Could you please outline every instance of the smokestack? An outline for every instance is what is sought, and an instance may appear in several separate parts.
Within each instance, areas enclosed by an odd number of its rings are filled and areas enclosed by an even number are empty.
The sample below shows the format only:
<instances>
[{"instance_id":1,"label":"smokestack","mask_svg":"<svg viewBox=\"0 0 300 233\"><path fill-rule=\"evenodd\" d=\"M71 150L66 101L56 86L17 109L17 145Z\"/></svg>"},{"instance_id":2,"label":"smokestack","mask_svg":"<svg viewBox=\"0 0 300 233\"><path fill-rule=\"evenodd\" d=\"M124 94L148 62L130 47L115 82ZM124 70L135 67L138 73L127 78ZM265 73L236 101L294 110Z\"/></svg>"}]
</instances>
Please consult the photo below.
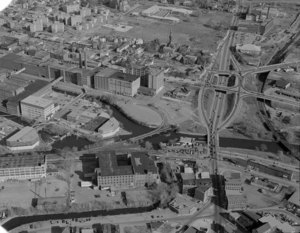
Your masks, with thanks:
<instances>
[{"instance_id":1,"label":"smokestack","mask_svg":"<svg viewBox=\"0 0 300 233\"><path fill-rule=\"evenodd\" d=\"M83 53L79 52L79 68L82 68L82 54Z\"/></svg>"},{"instance_id":2,"label":"smokestack","mask_svg":"<svg viewBox=\"0 0 300 233\"><path fill-rule=\"evenodd\" d=\"M266 19L267 18L268 20L269 16L270 6L268 6L267 15Z\"/></svg>"},{"instance_id":3,"label":"smokestack","mask_svg":"<svg viewBox=\"0 0 300 233\"><path fill-rule=\"evenodd\" d=\"M84 51L84 57L85 69L87 69L87 53L88 52Z\"/></svg>"}]
</instances>

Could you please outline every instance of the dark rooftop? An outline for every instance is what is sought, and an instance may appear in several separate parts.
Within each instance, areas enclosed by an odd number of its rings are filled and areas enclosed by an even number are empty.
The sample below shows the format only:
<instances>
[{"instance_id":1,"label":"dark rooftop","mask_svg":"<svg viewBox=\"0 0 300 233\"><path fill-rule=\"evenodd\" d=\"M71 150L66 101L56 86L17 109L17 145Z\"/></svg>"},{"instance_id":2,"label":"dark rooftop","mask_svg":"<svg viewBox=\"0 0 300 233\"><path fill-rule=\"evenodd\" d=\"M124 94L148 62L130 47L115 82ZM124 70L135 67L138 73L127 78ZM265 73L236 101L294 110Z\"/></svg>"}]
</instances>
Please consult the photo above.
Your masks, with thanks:
<instances>
[{"instance_id":1,"label":"dark rooftop","mask_svg":"<svg viewBox=\"0 0 300 233\"><path fill-rule=\"evenodd\" d=\"M27 155L19 155L10 154L6 155L2 155L0 158L0 168L7 168L26 167L30 167L39 166L45 163L45 157L46 156L37 154Z\"/></svg>"},{"instance_id":2,"label":"dark rooftop","mask_svg":"<svg viewBox=\"0 0 300 233\"><path fill-rule=\"evenodd\" d=\"M132 165L133 169L135 174L139 174L152 173L157 173L157 168L153 160L148 157L145 153L135 152L133 152L131 157Z\"/></svg>"},{"instance_id":3,"label":"dark rooftop","mask_svg":"<svg viewBox=\"0 0 300 233\"><path fill-rule=\"evenodd\" d=\"M139 78L140 77L135 75L119 72L115 72L117 73L114 73L109 77L114 79L123 80L129 82L133 82Z\"/></svg>"},{"instance_id":4,"label":"dark rooftop","mask_svg":"<svg viewBox=\"0 0 300 233\"><path fill-rule=\"evenodd\" d=\"M116 176L121 175L142 174L146 174L150 172L153 173L157 173L157 169L153 160L150 159L146 154L137 152L133 152L132 154L117 154L114 152L108 152L98 155L100 172L101 176Z\"/></svg>"},{"instance_id":5,"label":"dark rooftop","mask_svg":"<svg viewBox=\"0 0 300 233\"><path fill-rule=\"evenodd\" d=\"M24 99L38 91L50 83L46 82L48 81L39 80L35 80L35 81L31 83L26 87L25 86L25 91L24 91L18 95L8 98L8 101L11 102L18 102Z\"/></svg>"},{"instance_id":6,"label":"dark rooftop","mask_svg":"<svg viewBox=\"0 0 300 233\"><path fill-rule=\"evenodd\" d=\"M98 155L99 161L99 167L101 172L101 176L112 176L129 175L133 174L133 171L130 162L130 158L126 155L118 155L117 156L115 152L108 152Z\"/></svg>"}]
</instances>

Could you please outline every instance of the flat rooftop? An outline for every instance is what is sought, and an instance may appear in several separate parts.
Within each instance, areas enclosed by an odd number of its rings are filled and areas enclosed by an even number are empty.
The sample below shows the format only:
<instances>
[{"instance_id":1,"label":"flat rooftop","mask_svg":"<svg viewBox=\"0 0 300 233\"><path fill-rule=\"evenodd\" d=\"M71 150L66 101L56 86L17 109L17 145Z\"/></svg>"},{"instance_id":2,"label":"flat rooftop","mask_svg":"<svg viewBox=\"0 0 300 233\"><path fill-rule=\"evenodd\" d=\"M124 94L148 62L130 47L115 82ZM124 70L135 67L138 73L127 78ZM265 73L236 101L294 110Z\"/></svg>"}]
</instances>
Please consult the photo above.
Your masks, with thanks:
<instances>
[{"instance_id":1,"label":"flat rooftop","mask_svg":"<svg viewBox=\"0 0 300 233\"><path fill-rule=\"evenodd\" d=\"M6 140L9 142L13 142L17 141L20 142L24 142L29 141L35 138L39 138L38 137L37 131L34 128L30 127L25 127L19 131L15 134Z\"/></svg>"},{"instance_id":2,"label":"flat rooftop","mask_svg":"<svg viewBox=\"0 0 300 233\"><path fill-rule=\"evenodd\" d=\"M99 165L101 173L101 176L114 176L127 175L138 174L157 173L157 169L153 160L148 157L145 153L135 152L128 154L117 154L114 152L106 152L98 156L99 160Z\"/></svg>"},{"instance_id":3,"label":"flat rooftop","mask_svg":"<svg viewBox=\"0 0 300 233\"><path fill-rule=\"evenodd\" d=\"M113 73L109 78L121 80L129 82L133 82L137 80L140 77L135 75L129 74L128 74L120 72L115 72L117 73Z\"/></svg>"},{"instance_id":4,"label":"flat rooftop","mask_svg":"<svg viewBox=\"0 0 300 233\"><path fill-rule=\"evenodd\" d=\"M136 152L132 152L131 155L132 166L135 174L138 174L157 173L157 168L153 160L150 158L144 153Z\"/></svg>"},{"instance_id":5,"label":"flat rooftop","mask_svg":"<svg viewBox=\"0 0 300 233\"><path fill-rule=\"evenodd\" d=\"M18 95L8 98L8 101L11 102L18 102L35 93L41 89L49 84L49 82L41 80L35 80L35 81L30 83L29 85L25 87L25 91L24 91ZM1 60L0 62L1 64Z\"/></svg>"},{"instance_id":6,"label":"flat rooftop","mask_svg":"<svg viewBox=\"0 0 300 233\"><path fill-rule=\"evenodd\" d=\"M131 162L127 154L124 154L118 155L114 152L107 152L102 154L98 155L99 161L99 167L101 172L101 176L116 176L127 175L131 175L133 174L133 170L131 164Z\"/></svg>"},{"instance_id":7,"label":"flat rooftop","mask_svg":"<svg viewBox=\"0 0 300 233\"><path fill-rule=\"evenodd\" d=\"M2 155L0 158L0 168L4 169L8 168L27 167L35 167L40 166L44 164L46 159L45 155L34 154L28 155L21 155L13 154L10 154L6 155Z\"/></svg>"},{"instance_id":8,"label":"flat rooftop","mask_svg":"<svg viewBox=\"0 0 300 233\"><path fill-rule=\"evenodd\" d=\"M44 109L52 105L54 103L50 100L39 97L31 95L21 101L21 103L22 103L33 106L34 107L42 108Z\"/></svg>"}]
</instances>

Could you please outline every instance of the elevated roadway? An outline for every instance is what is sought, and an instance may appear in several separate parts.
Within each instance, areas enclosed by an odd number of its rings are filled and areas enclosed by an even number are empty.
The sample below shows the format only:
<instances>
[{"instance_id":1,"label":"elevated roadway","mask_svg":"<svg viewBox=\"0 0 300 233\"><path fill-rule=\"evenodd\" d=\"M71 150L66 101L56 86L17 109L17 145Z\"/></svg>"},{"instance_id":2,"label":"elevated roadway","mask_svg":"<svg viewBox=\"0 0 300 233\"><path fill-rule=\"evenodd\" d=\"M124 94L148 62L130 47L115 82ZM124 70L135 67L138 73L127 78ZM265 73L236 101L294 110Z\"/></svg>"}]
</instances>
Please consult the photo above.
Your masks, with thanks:
<instances>
[{"instance_id":1,"label":"elevated roadway","mask_svg":"<svg viewBox=\"0 0 300 233\"><path fill-rule=\"evenodd\" d=\"M235 86L236 87L229 87L217 85L213 85L209 87L212 88L216 91L218 92L233 93L241 93L240 98L253 97L260 99L265 100L283 103L286 104L300 108L300 102L296 100L292 100L292 99L287 97L283 97L272 95L267 95L263 93L252 91L247 90L242 87L240 90L239 87Z\"/></svg>"},{"instance_id":2,"label":"elevated roadway","mask_svg":"<svg viewBox=\"0 0 300 233\"><path fill-rule=\"evenodd\" d=\"M281 68L288 68L292 66L298 66L300 65L300 61L297 61L293 62L289 62L276 64L263 66L258 67L244 70L241 71L242 75L242 76L246 76L248 74L256 74L263 73L275 70Z\"/></svg>"}]
</instances>

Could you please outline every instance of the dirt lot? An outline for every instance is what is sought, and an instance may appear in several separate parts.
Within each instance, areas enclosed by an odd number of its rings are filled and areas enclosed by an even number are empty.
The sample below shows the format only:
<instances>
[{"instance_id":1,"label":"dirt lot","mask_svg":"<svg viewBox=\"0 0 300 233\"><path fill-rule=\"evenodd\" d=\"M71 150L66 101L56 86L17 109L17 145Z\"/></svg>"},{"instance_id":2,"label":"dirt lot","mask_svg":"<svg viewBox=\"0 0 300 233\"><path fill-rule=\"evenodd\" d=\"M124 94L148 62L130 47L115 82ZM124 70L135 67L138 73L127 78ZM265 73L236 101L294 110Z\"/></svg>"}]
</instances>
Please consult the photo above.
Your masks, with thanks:
<instances>
[{"instance_id":1,"label":"dirt lot","mask_svg":"<svg viewBox=\"0 0 300 233\"><path fill-rule=\"evenodd\" d=\"M30 182L31 181L9 182L5 182L0 185L5 187L0 192L0 206L14 207L29 208L31 205L33 198L42 197L54 197L65 196L67 188L67 183L64 181L51 176L48 176L47 178L40 181ZM6 197L10 197L9 199Z\"/></svg>"},{"instance_id":2,"label":"dirt lot","mask_svg":"<svg viewBox=\"0 0 300 233\"><path fill-rule=\"evenodd\" d=\"M237 171L241 172L241 176L243 183L242 185L243 189L243 194L246 196L247 200L248 208L259 208L270 207L276 205L280 203L282 199L282 197L281 193L261 193L257 191L260 188L255 186L246 184L244 182L246 178L250 178L248 171L246 173L244 169L238 166L234 166L225 162L220 163L220 161L218 165L221 169L221 171Z\"/></svg>"},{"instance_id":3,"label":"dirt lot","mask_svg":"<svg viewBox=\"0 0 300 233\"><path fill-rule=\"evenodd\" d=\"M251 208L259 208L268 207L276 205L281 201L276 198L276 195L266 195L261 193L257 191L260 188L251 185L243 184L244 192L245 193L247 194L247 201L250 209Z\"/></svg>"}]
</instances>

